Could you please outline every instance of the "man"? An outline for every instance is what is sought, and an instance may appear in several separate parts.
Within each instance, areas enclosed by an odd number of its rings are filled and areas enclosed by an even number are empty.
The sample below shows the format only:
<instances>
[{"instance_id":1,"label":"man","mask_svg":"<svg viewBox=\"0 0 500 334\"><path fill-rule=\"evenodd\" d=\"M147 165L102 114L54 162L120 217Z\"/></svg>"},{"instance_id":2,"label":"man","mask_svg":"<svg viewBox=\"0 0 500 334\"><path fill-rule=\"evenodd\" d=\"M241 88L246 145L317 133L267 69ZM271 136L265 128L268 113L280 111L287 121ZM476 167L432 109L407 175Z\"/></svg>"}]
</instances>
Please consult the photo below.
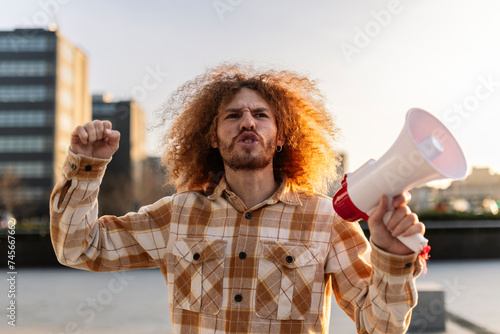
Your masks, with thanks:
<instances>
[{"instance_id":1,"label":"man","mask_svg":"<svg viewBox=\"0 0 500 334\"><path fill-rule=\"evenodd\" d=\"M56 186L51 198L51 236L58 259L64 265L98 272L159 267L167 282L173 333L323 333L328 331L331 291L339 304L352 319L359 333L404 333L409 323L411 309L416 303L417 295L414 280L422 268L417 255L397 240L396 236L423 233L425 227L408 208L409 194L403 194L393 199L394 212L386 227L381 219L387 210L387 199L383 198L369 221L371 239L369 244L357 223L344 222L333 210L331 199L315 193L334 172L336 157L332 146L336 128L324 105L315 83L292 73L271 71L254 75L251 69L223 64L179 88L164 110L164 118L168 119L174 112L180 113L165 138L163 161L170 171L170 179L177 183L178 193L122 217L97 217L97 201L98 189L107 164L119 146L119 132L111 130L110 122L92 121L73 130L69 154L63 168L63 178Z\"/></svg>"}]
</instances>

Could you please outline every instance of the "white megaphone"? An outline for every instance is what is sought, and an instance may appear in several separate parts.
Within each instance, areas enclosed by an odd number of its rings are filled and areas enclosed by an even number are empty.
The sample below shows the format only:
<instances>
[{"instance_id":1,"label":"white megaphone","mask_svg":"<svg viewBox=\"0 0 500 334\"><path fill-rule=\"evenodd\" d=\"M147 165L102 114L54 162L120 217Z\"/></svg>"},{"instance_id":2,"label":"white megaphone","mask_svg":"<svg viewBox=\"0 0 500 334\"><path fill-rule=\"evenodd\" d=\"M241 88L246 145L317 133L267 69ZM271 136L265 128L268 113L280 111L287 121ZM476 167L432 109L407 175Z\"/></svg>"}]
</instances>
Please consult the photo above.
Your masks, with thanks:
<instances>
[{"instance_id":1,"label":"white megaphone","mask_svg":"<svg viewBox=\"0 0 500 334\"><path fill-rule=\"evenodd\" d=\"M344 176L341 187L333 197L333 206L338 215L348 221L355 221L361 219L367 220L377 206L382 195L386 195L390 201L395 196L414 187L433 181L447 178L457 180L465 178L467 171L467 165L465 157L459 145L451 133L440 121L425 110L415 108L409 110L406 116L406 122L399 136L390 149L376 161L372 159L368 161L357 170ZM416 253L429 252L428 240L420 234L415 234L408 237L397 237L402 242ZM392 213L388 212L383 218L386 225Z\"/></svg>"}]
</instances>

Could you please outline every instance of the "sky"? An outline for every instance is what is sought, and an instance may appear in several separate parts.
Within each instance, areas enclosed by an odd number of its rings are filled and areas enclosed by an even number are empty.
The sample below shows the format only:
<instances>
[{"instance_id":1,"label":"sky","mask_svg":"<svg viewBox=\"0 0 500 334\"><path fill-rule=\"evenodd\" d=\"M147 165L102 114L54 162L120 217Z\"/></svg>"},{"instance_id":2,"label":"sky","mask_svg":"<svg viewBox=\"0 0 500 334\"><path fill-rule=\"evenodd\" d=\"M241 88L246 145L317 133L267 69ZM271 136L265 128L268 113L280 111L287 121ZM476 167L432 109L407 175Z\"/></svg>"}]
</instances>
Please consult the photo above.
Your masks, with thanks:
<instances>
[{"instance_id":1,"label":"sky","mask_svg":"<svg viewBox=\"0 0 500 334\"><path fill-rule=\"evenodd\" d=\"M92 93L111 92L116 99L136 99L145 111L148 126L157 123L155 113L178 86L222 62L252 62L261 67L293 70L317 81L340 130L337 148L347 154L347 171L353 171L371 158L378 159L393 143L404 126L407 111L415 107L425 109L442 121L454 135L464 151L469 167L490 167L492 172L500 173L500 30L500 2L493 0L396 0L384 1L374 0L342 1L320 0L178 0L174 1L90 0L25 0L1 2L0 29L7 30L19 27L47 27L49 23L56 23L61 34L86 53L89 60L89 88ZM148 154L158 155L159 132L151 131L147 134Z\"/></svg>"}]
</instances>

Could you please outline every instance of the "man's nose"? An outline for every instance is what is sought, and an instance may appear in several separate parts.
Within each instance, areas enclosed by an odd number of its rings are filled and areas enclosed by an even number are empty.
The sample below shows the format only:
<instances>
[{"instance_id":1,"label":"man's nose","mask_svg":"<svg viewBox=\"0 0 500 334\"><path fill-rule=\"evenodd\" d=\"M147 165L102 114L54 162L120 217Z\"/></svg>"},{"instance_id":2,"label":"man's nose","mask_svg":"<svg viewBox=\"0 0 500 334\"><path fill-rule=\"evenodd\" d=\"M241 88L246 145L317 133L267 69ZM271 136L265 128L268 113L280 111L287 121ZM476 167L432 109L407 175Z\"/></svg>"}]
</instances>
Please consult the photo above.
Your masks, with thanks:
<instances>
[{"instance_id":1,"label":"man's nose","mask_svg":"<svg viewBox=\"0 0 500 334\"><path fill-rule=\"evenodd\" d=\"M255 128L255 122L253 116L250 112L244 112L242 116L240 126L240 130L254 130Z\"/></svg>"}]
</instances>

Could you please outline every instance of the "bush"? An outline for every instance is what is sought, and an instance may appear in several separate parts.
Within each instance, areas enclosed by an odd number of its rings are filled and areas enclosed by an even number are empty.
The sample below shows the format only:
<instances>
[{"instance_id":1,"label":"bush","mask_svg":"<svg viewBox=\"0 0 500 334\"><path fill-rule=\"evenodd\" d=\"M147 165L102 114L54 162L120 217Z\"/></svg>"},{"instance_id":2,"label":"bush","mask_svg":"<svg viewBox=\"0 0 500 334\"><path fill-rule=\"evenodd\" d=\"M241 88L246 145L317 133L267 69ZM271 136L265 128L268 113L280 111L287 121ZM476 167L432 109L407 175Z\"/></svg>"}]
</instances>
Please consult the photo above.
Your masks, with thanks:
<instances>
[{"instance_id":1,"label":"bush","mask_svg":"<svg viewBox=\"0 0 500 334\"><path fill-rule=\"evenodd\" d=\"M429 212L424 212L418 213L419 219L423 221L446 221L469 220L500 220L500 214L494 214L490 213L478 214L471 212L458 212L448 213L428 211Z\"/></svg>"}]
</instances>

